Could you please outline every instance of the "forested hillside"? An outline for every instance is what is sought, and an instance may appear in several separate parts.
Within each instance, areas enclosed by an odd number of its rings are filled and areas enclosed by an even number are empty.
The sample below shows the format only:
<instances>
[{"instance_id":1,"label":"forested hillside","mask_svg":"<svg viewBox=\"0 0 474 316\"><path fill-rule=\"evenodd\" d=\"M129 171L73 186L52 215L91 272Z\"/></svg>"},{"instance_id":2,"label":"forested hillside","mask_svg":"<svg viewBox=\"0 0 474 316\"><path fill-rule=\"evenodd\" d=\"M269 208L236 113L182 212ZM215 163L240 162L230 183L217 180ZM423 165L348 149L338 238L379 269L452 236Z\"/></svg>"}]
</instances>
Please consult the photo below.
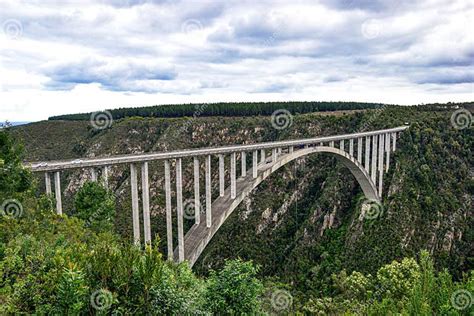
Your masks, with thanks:
<instances>
[{"instance_id":1,"label":"forested hillside","mask_svg":"<svg viewBox=\"0 0 474 316\"><path fill-rule=\"evenodd\" d=\"M81 291L83 299L73 303L84 313L96 312L87 300L95 288L107 289L115 297L109 308L123 313L140 310L144 313L152 310L168 314L189 295L193 297L188 312L259 313L340 315L344 313L381 315L391 313L418 315L442 314L467 315L472 311L474 238L473 205L474 183L472 114L463 110L460 122L453 114L457 107L442 105L407 107L373 105L362 111L322 115L318 113L297 114L315 110L292 110L285 129L275 128L270 116L245 116L240 107L228 117L211 111L209 115L193 115L194 107L184 107L183 117L164 118L176 115L178 109L157 114L155 107L145 110L143 117L124 118L141 112L113 112L113 124L102 130L91 128L89 120L90 115L62 117L73 121L52 120L13 128L10 132L16 144L24 142L24 160L48 160L160 151L331 135L392 127L409 124L410 128L402 134L389 172L384 179L384 200L376 215L369 218L361 215L361 191L355 179L333 158L317 155L304 158L283 168L260 185L229 218L210 243L193 269L197 277L188 269L164 263L160 255L167 247L164 239L153 248L140 252L121 243L131 236L130 187L127 168L113 167L110 174L111 192L88 187L89 170L67 172L64 177L66 219L49 214L47 201L36 193L44 190L42 181L4 192L22 192L14 197L31 206L20 219L2 218L2 244L0 255L3 280L0 301L6 304L5 312L33 312L41 300L37 297L70 297L71 288ZM151 183L152 233L158 237L165 235L163 165L150 164ZM84 207L78 200L102 192L99 201L113 201L97 225L84 227ZM240 280L250 280L240 292L251 306L231 305L232 297L218 297L232 276ZM192 198L192 164L184 162L184 199ZM127 279L125 267L132 268L136 263L138 271L153 273L150 283L145 283L143 273ZM33 284L56 281L60 284L47 293L43 289L27 287L28 277ZM45 276L40 273L30 274L36 261L46 272L56 265L63 268ZM124 280L115 280L111 275L117 264L124 267ZM113 264L115 258L131 256L137 261ZM214 195L218 191L217 170L212 174ZM49 308L65 308L59 300ZM56 254L57 258L50 262L48 251ZM128 293L145 293L145 297L133 294L127 302ZM275 109L270 106L264 114L271 115ZM237 258L254 262L226 261ZM2 179L3 183L11 183L6 174ZM158 265L160 273L150 272ZM25 296L32 299L22 303ZM9 147L5 140L2 148Z\"/></svg>"}]
</instances>

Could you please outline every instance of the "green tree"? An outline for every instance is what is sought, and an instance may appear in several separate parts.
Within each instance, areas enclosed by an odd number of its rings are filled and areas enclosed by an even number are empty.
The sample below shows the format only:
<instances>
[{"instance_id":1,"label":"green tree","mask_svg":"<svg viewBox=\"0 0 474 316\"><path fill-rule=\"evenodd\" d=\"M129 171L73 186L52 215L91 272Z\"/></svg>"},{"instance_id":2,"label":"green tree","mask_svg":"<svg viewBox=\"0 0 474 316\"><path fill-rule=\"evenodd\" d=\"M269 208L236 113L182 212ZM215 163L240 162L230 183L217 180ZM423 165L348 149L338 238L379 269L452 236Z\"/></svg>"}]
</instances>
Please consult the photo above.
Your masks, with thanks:
<instances>
[{"instance_id":1,"label":"green tree","mask_svg":"<svg viewBox=\"0 0 474 316\"><path fill-rule=\"evenodd\" d=\"M86 182L78 192L75 197L74 204L76 212L75 216L85 221L87 225L96 230L106 230L111 229L115 213L115 200L113 194L107 190L104 186L97 182Z\"/></svg>"},{"instance_id":2,"label":"green tree","mask_svg":"<svg viewBox=\"0 0 474 316\"><path fill-rule=\"evenodd\" d=\"M264 288L262 283L256 277L258 271L258 267L254 266L252 262L246 262L239 259L226 261L224 268L220 272L211 271L207 286L206 297L206 303L210 311L217 314L238 315L253 315L258 314L261 310L261 303L260 298L263 293Z\"/></svg>"}]
</instances>

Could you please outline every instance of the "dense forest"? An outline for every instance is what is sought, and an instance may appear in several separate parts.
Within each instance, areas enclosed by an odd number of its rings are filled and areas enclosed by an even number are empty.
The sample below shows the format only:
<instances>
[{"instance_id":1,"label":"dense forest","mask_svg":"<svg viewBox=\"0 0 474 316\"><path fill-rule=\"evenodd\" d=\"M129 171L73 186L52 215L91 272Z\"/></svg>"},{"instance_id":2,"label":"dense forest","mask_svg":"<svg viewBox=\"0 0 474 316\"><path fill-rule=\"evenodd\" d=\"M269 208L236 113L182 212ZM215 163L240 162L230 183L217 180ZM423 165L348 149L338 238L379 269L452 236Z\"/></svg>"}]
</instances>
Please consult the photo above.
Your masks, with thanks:
<instances>
[{"instance_id":1,"label":"dense forest","mask_svg":"<svg viewBox=\"0 0 474 316\"><path fill-rule=\"evenodd\" d=\"M472 149L474 145L471 115L456 125L452 105L431 105L416 107L384 107L357 113L323 116L315 114L295 115L291 125L283 130L275 130L267 118L197 118L181 134L178 141L168 136L187 122L185 118L170 119L136 118L117 119L110 128L98 132L90 129L87 122L45 122L0 130L0 201L4 201L0 223L0 270L2 274L0 289L0 314L69 314L246 315L391 315L469 315L473 314L474 275L472 271L474 238L472 202L474 193ZM77 180L88 178L83 173L69 174L67 181L72 188L65 203L71 205L65 216L54 215L52 199L38 193L42 184L20 164L22 160L68 158L80 156L137 152L128 143L144 144L138 151L155 151L243 142L249 137L262 141L299 138L397 126L405 123L411 124L409 130L402 134L390 171L384 181L383 213L375 219L361 221L360 190L351 176L344 175L342 167L327 157L311 157L282 170L253 192L248 202L235 211L214 238L192 271L186 264L176 265L163 258L163 203L161 191L152 196L155 208L153 221L157 236L153 244L145 248L130 245L130 222L124 211L129 209L126 182L120 170L112 174L112 189L105 189L100 183ZM330 213L335 223L328 228L322 223ZM51 152L48 147L62 143L61 152ZM154 179L153 186L162 188L162 183ZM75 136L65 140L64 134ZM275 223L275 213L281 217Z\"/></svg>"},{"instance_id":2,"label":"dense forest","mask_svg":"<svg viewBox=\"0 0 474 316\"><path fill-rule=\"evenodd\" d=\"M113 119L119 119L129 117L155 117L162 118L179 117L208 116L245 116L270 115L277 110L284 109L293 114L300 114L314 112L339 111L370 109L382 108L383 104L351 102L268 102L264 103L213 103L195 104L161 105L148 107L122 108L107 111L111 114ZM49 120L89 120L92 113L84 113L80 114L75 114L50 117Z\"/></svg>"}]
</instances>

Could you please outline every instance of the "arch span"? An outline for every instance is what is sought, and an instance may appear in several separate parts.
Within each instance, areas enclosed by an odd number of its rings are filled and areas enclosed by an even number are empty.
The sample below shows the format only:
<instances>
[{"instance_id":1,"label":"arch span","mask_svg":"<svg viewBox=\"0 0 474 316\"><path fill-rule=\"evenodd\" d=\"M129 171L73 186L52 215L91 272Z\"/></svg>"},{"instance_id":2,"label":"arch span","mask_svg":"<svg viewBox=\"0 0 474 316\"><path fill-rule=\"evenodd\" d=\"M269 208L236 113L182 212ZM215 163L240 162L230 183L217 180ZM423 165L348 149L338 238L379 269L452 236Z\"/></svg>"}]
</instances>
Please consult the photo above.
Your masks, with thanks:
<instances>
[{"instance_id":1,"label":"arch span","mask_svg":"<svg viewBox=\"0 0 474 316\"><path fill-rule=\"evenodd\" d=\"M192 267L215 234L229 216L252 190L278 169L292 161L301 157L316 153L328 154L335 157L345 165L354 176L361 187L366 198L371 200L380 201L380 197L374 184L369 175L362 165L353 157L344 151L333 147L318 146L301 149L287 154L283 154L275 161L268 159L263 163L259 165L256 178L255 179L249 171L247 176L237 180L236 184L238 195L232 200L231 195L230 188L226 189L224 196L217 198L212 204L212 224L209 228L204 225L193 225L184 237L185 260L187 260ZM205 214L201 214L201 222L205 221ZM178 249L175 249L174 257L178 257Z\"/></svg>"}]
</instances>

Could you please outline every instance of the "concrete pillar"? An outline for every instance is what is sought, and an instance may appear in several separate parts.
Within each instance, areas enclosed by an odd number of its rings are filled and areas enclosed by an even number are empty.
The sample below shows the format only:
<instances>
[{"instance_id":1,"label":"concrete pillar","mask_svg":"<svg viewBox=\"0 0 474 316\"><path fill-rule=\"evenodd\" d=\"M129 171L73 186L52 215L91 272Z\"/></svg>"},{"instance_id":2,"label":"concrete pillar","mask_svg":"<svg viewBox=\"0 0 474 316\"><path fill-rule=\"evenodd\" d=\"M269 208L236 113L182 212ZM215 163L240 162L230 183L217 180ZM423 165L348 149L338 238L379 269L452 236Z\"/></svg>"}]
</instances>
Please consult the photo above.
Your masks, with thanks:
<instances>
[{"instance_id":1,"label":"concrete pillar","mask_svg":"<svg viewBox=\"0 0 474 316\"><path fill-rule=\"evenodd\" d=\"M257 174L258 160L258 151L256 150L254 150L253 153L252 170L253 178L257 178Z\"/></svg>"},{"instance_id":2,"label":"concrete pillar","mask_svg":"<svg viewBox=\"0 0 474 316\"><path fill-rule=\"evenodd\" d=\"M277 161L277 154L278 156L277 151L277 150L278 149L274 148L272 150L272 161L273 163Z\"/></svg>"},{"instance_id":3,"label":"concrete pillar","mask_svg":"<svg viewBox=\"0 0 474 316\"><path fill-rule=\"evenodd\" d=\"M379 178L378 187L379 195L381 198L382 194L383 178L384 168L383 163L384 165L384 142L385 144L384 134L380 134L379 137L379 155L378 159L379 167L378 166L379 174Z\"/></svg>"},{"instance_id":4,"label":"concrete pillar","mask_svg":"<svg viewBox=\"0 0 474 316\"><path fill-rule=\"evenodd\" d=\"M151 237L150 216L149 193L149 183L148 166L148 162L144 162L142 165L142 197L143 211L144 233L144 237L145 243L151 243Z\"/></svg>"},{"instance_id":5,"label":"concrete pillar","mask_svg":"<svg viewBox=\"0 0 474 316\"><path fill-rule=\"evenodd\" d=\"M393 144L393 152L395 152L396 148L397 135L396 132L392 134L393 140L392 138L393 142L392 142Z\"/></svg>"},{"instance_id":6,"label":"concrete pillar","mask_svg":"<svg viewBox=\"0 0 474 316\"><path fill-rule=\"evenodd\" d=\"M390 142L391 138L390 134L386 134L385 137L386 141L385 145L386 153L386 172L388 172L390 163L390 156L391 148L391 144Z\"/></svg>"},{"instance_id":7,"label":"concrete pillar","mask_svg":"<svg viewBox=\"0 0 474 316\"><path fill-rule=\"evenodd\" d=\"M330 147L334 147L334 141L330 141L329 144Z\"/></svg>"},{"instance_id":8,"label":"concrete pillar","mask_svg":"<svg viewBox=\"0 0 474 316\"><path fill-rule=\"evenodd\" d=\"M304 146L305 149L308 149L309 147L308 143L307 145L306 143Z\"/></svg>"},{"instance_id":9,"label":"concrete pillar","mask_svg":"<svg viewBox=\"0 0 474 316\"><path fill-rule=\"evenodd\" d=\"M266 154L265 149L261 149L261 157L260 161L261 163L265 163L266 159Z\"/></svg>"},{"instance_id":10,"label":"concrete pillar","mask_svg":"<svg viewBox=\"0 0 474 316\"><path fill-rule=\"evenodd\" d=\"M288 148L290 154L294 152L294 147L292 146L290 146L289 149Z\"/></svg>"},{"instance_id":11,"label":"concrete pillar","mask_svg":"<svg viewBox=\"0 0 474 316\"><path fill-rule=\"evenodd\" d=\"M370 170L369 166L370 156L370 136L366 136L365 143L365 168L367 172L368 174Z\"/></svg>"},{"instance_id":12,"label":"concrete pillar","mask_svg":"<svg viewBox=\"0 0 474 316\"><path fill-rule=\"evenodd\" d=\"M236 153L234 152L232 153L231 154L231 166L230 170L231 186L231 198L234 199L235 199L236 195Z\"/></svg>"},{"instance_id":13,"label":"concrete pillar","mask_svg":"<svg viewBox=\"0 0 474 316\"><path fill-rule=\"evenodd\" d=\"M246 160L246 152L241 152L241 175L242 177L246 177L247 173Z\"/></svg>"},{"instance_id":14,"label":"concrete pillar","mask_svg":"<svg viewBox=\"0 0 474 316\"><path fill-rule=\"evenodd\" d=\"M130 180L131 184L132 206L132 212L133 228L133 232L134 240L135 244L140 244L140 238L139 215L139 207L138 192L137 173L137 169L135 164L130 164Z\"/></svg>"},{"instance_id":15,"label":"concrete pillar","mask_svg":"<svg viewBox=\"0 0 474 316\"><path fill-rule=\"evenodd\" d=\"M45 172L45 186L46 194L49 196L53 195L52 194L51 184L51 180L50 176L48 172Z\"/></svg>"},{"instance_id":16,"label":"concrete pillar","mask_svg":"<svg viewBox=\"0 0 474 316\"><path fill-rule=\"evenodd\" d=\"M221 197L224 196L225 188L225 166L224 157L223 153L218 155L219 159L219 194Z\"/></svg>"},{"instance_id":17,"label":"concrete pillar","mask_svg":"<svg viewBox=\"0 0 474 316\"><path fill-rule=\"evenodd\" d=\"M354 151L354 141L355 140L351 139L349 141L349 154L352 158L353 157Z\"/></svg>"},{"instance_id":18,"label":"concrete pillar","mask_svg":"<svg viewBox=\"0 0 474 316\"><path fill-rule=\"evenodd\" d=\"M339 145L340 150L345 151L344 140L340 140Z\"/></svg>"},{"instance_id":19,"label":"concrete pillar","mask_svg":"<svg viewBox=\"0 0 474 316\"><path fill-rule=\"evenodd\" d=\"M195 224L198 225L200 224L200 182L199 165L199 161L197 157L193 157L194 171L194 197L195 217Z\"/></svg>"},{"instance_id":20,"label":"concrete pillar","mask_svg":"<svg viewBox=\"0 0 474 316\"><path fill-rule=\"evenodd\" d=\"M176 188L177 210L177 220L178 242L178 262L184 262L184 239L183 216L183 212L182 189L182 159L178 158L176 162Z\"/></svg>"},{"instance_id":21,"label":"concrete pillar","mask_svg":"<svg viewBox=\"0 0 474 316\"><path fill-rule=\"evenodd\" d=\"M206 176L205 180L206 190L206 227L211 227L212 221L212 207L211 205L212 201L212 197L211 192L212 194L211 181L211 157L209 154L206 158Z\"/></svg>"},{"instance_id":22,"label":"concrete pillar","mask_svg":"<svg viewBox=\"0 0 474 316\"><path fill-rule=\"evenodd\" d=\"M108 173L109 167L107 166L106 165L103 169L102 174L102 178L103 184L106 189L108 189Z\"/></svg>"},{"instance_id":23,"label":"concrete pillar","mask_svg":"<svg viewBox=\"0 0 474 316\"><path fill-rule=\"evenodd\" d=\"M91 181L96 182L97 180L97 173L95 169L96 168L91 168Z\"/></svg>"},{"instance_id":24,"label":"concrete pillar","mask_svg":"<svg viewBox=\"0 0 474 316\"><path fill-rule=\"evenodd\" d=\"M376 184L376 178L377 158L377 147L378 149L377 142L378 137L377 135L373 135L372 138L372 153L371 158L372 162L371 167L371 177L374 184L375 186Z\"/></svg>"},{"instance_id":25,"label":"concrete pillar","mask_svg":"<svg viewBox=\"0 0 474 316\"><path fill-rule=\"evenodd\" d=\"M171 190L170 169L170 165L168 160L165 160L164 164L165 168L165 187L166 209L166 215L167 237L167 246L168 260L173 261L173 246L172 219L171 196Z\"/></svg>"},{"instance_id":26,"label":"concrete pillar","mask_svg":"<svg viewBox=\"0 0 474 316\"><path fill-rule=\"evenodd\" d=\"M58 215L62 215L62 206L61 189L60 176L60 172L58 171L56 171L54 175L55 185L55 193L56 205L57 213Z\"/></svg>"},{"instance_id":27,"label":"concrete pillar","mask_svg":"<svg viewBox=\"0 0 474 316\"><path fill-rule=\"evenodd\" d=\"M282 148L278 148L277 150L277 154L280 155L282 154Z\"/></svg>"},{"instance_id":28,"label":"concrete pillar","mask_svg":"<svg viewBox=\"0 0 474 316\"><path fill-rule=\"evenodd\" d=\"M357 143L357 158L358 162L362 164L362 138L358 138Z\"/></svg>"}]
</instances>

